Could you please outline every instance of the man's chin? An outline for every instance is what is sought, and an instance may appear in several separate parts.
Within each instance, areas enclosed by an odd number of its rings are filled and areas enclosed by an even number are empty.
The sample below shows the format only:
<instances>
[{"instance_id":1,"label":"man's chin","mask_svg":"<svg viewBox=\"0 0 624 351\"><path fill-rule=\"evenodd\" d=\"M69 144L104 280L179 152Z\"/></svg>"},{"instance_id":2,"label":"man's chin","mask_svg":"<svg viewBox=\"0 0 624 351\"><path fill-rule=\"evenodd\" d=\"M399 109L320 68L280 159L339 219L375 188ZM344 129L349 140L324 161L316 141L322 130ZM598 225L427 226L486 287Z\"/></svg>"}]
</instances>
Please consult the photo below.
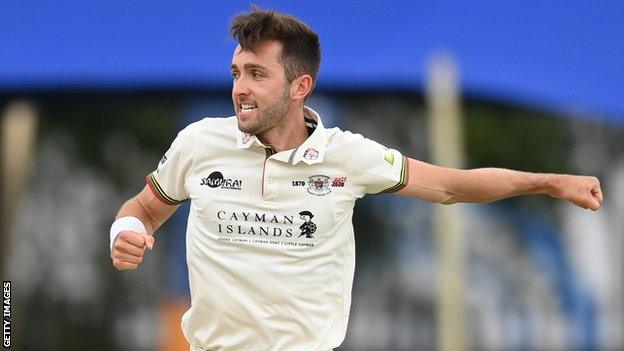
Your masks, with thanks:
<instances>
[{"instance_id":1,"label":"man's chin","mask_svg":"<svg viewBox=\"0 0 624 351\"><path fill-rule=\"evenodd\" d=\"M243 123L242 124L240 120L238 122L238 128L241 132L253 135L257 134L257 129L255 126Z\"/></svg>"}]
</instances>

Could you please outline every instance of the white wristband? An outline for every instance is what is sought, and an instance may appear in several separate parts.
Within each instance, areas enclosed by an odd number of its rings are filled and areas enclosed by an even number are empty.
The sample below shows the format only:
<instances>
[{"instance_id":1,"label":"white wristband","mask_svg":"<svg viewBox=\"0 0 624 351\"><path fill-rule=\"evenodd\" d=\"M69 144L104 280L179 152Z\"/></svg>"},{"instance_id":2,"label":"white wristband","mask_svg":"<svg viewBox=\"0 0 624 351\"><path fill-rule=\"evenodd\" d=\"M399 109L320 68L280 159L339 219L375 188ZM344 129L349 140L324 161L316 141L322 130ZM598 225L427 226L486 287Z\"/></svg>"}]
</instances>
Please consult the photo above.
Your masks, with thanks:
<instances>
[{"instance_id":1,"label":"white wristband","mask_svg":"<svg viewBox=\"0 0 624 351\"><path fill-rule=\"evenodd\" d=\"M122 217L115 220L110 229L110 247L111 251L115 240L119 234L123 231L133 231L139 233L145 234L147 233L144 225L138 218L130 216L125 216L127 217Z\"/></svg>"}]
</instances>

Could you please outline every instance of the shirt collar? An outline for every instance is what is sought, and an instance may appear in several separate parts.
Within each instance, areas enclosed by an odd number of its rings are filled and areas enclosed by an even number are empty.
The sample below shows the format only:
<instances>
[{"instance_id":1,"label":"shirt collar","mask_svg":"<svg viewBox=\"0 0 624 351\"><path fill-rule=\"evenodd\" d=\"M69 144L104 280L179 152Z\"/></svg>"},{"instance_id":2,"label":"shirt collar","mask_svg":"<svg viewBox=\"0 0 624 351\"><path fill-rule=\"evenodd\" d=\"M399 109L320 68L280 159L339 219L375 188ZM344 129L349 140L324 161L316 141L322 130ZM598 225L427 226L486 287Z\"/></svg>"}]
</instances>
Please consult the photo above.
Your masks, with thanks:
<instances>
[{"instance_id":1,"label":"shirt collar","mask_svg":"<svg viewBox=\"0 0 624 351\"><path fill-rule=\"evenodd\" d=\"M237 148L248 148L255 143L259 144L260 146L265 147L255 135L250 135L252 134L241 132L240 130L236 130L238 131L237 136Z\"/></svg>"},{"instance_id":2,"label":"shirt collar","mask_svg":"<svg viewBox=\"0 0 624 351\"><path fill-rule=\"evenodd\" d=\"M294 154L292 158L292 164L296 164L301 161L307 164L314 164L323 162L327 144L327 133L324 127L321 119L317 112L306 106L304 108L304 116L305 118L316 122L316 127L313 132L299 147L294 150Z\"/></svg>"},{"instance_id":3,"label":"shirt collar","mask_svg":"<svg viewBox=\"0 0 624 351\"><path fill-rule=\"evenodd\" d=\"M315 121L316 127L313 132L300 146L293 150L288 150L274 155L274 158L287 163L296 164L301 161L307 164L313 164L323 162L327 141L327 133L317 112L304 105L304 119ZM252 144L256 143L260 146L267 148L256 136L238 131L237 136L237 148L249 148Z\"/></svg>"}]
</instances>

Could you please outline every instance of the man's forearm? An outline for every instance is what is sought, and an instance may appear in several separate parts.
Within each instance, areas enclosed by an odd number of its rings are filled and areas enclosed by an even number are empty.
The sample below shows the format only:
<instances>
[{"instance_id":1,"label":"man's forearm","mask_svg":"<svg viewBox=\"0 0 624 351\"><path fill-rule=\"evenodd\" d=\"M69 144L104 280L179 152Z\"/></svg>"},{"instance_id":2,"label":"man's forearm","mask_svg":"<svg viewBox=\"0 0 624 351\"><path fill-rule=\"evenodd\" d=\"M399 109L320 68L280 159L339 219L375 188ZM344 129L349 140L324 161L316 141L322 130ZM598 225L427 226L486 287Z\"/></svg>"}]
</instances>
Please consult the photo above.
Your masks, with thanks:
<instances>
[{"instance_id":1,"label":"man's forearm","mask_svg":"<svg viewBox=\"0 0 624 351\"><path fill-rule=\"evenodd\" d=\"M545 194L568 201L580 207L594 210L598 209L603 201L603 197L599 181L596 177L559 174L531 173L498 168L484 168L468 170L462 170L437 166L409 158L409 180L407 186L400 190L399 194L431 202L449 204L461 202L474 203L487 203L515 196L534 194Z\"/></svg>"},{"instance_id":2,"label":"man's forearm","mask_svg":"<svg viewBox=\"0 0 624 351\"><path fill-rule=\"evenodd\" d=\"M154 231L160 226L150 215L146 209L146 208L140 201L137 196L135 196L124 203L118 212L116 218L130 216L138 218L143 224L148 234L153 235Z\"/></svg>"},{"instance_id":3,"label":"man's forearm","mask_svg":"<svg viewBox=\"0 0 624 351\"><path fill-rule=\"evenodd\" d=\"M123 204L116 217L117 218L128 216L137 217L144 225L148 234L152 235L175 211L178 206L175 206L164 204L154 196L150 189L146 186L140 193Z\"/></svg>"},{"instance_id":4,"label":"man's forearm","mask_svg":"<svg viewBox=\"0 0 624 351\"><path fill-rule=\"evenodd\" d=\"M447 204L460 202L479 203L486 203L516 196L534 194L547 194L552 195L553 185L556 181L558 175L552 174L523 172L499 168L481 168L469 170L455 170L446 177L446 185L444 188L446 193L446 197L441 203Z\"/></svg>"}]
</instances>

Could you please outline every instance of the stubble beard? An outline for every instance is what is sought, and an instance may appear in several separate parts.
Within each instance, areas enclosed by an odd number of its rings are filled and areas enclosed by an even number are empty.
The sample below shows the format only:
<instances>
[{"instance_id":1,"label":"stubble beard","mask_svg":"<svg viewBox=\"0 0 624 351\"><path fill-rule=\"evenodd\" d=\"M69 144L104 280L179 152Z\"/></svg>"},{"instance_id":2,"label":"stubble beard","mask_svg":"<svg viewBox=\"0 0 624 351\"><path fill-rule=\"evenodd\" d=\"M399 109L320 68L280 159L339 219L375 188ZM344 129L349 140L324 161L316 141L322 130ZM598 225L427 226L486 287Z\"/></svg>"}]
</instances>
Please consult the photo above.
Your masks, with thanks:
<instances>
[{"instance_id":1,"label":"stubble beard","mask_svg":"<svg viewBox=\"0 0 624 351\"><path fill-rule=\"evenodd\" d=\"M290 99L288 86L285 86L284 90L278 98L270 105L262 109L259 109L256 122L246 128L242 128L239 122L239 128L242 132L254 135L261 134L274 127L284 120L290 108Z\"/></svg>"}]
</instances>

